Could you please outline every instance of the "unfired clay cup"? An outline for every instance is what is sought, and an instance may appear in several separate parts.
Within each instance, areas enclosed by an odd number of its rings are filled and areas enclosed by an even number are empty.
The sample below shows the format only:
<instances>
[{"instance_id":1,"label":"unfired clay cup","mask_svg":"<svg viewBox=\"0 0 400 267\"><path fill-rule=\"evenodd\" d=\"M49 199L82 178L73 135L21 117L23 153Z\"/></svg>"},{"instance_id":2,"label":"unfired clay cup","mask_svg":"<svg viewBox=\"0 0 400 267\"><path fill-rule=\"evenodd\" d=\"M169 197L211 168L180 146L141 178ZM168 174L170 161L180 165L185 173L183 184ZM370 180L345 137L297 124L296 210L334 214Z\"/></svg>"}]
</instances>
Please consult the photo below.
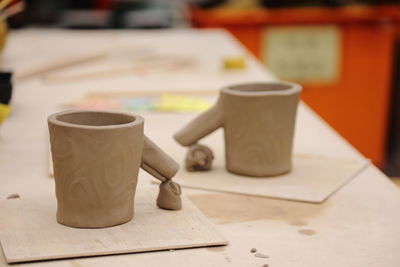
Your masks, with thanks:
<instances>
[{"instance_id":1,"label":"unfired clay cup","mask_svg":"<svg viewBox=\"0 0 400 267\"><path fill-rule=\"evenodd\" d=\"M68 226L84 228L96 228L112 226L127 222L133 218L134 210L134 199L140 166L149 173L163 181L170 179L177 171L179 167L176 162L145 137L143 130L144 121L142 117L133 114L98 111L68 111L50 115L48 120L56 190L57 204L57 222Z\"/></svg>"},{"instance_id":2,"label":"unfired clay cup","mask_svg":"<svg viewBox=\"0 0 400 267\"><path fill-rule=\"evenodd\" d=\"M301 85L287 82L266 82L264 83L251 83L229 86L221 89L219 98L214 107L197 117L181 130L174 135L175 140L185 146L190 146L220 127L224 128L226 162L226 167L229 172L246 176L263 177L279 175L290 171L292 164L291 159L296 113L301 91Z\"/></svg>"}]
</instances>

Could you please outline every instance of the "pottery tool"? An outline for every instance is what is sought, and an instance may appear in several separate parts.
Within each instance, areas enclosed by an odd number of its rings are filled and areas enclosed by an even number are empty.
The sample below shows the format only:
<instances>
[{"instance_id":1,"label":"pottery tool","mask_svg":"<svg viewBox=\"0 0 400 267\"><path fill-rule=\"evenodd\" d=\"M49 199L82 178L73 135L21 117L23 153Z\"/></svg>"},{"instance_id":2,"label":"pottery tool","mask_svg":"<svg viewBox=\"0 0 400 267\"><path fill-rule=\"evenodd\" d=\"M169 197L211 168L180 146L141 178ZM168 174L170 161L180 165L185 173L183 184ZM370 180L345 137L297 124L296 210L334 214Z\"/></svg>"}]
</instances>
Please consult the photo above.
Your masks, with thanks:
<instances>
[{"instance_id":1,"label":"pottery tool","mask_svg":"<svg viewBox=\"0 0 400 267\"><path fill-rule=\"evenodd\" d=\"M20 80L26 79L35 76L49 72L61 69L80 64L86 63L91 61L98 60L104 58L108 56L108 51L97 51L99 52L88 53L81 55L67 55L63 57L50 62L45 62L38 66L38 65L27 69L17 70L15 75L15 79Z\"/></svg>"},{"instance_id":2,"label":"pottery tool","mask_svg":"<svg viewBox=\"0 0 400 267\"><path fill-rule=\"evenodd\" d=\"M132 58L128 59L131 60L125 64L111 67L103 70L90 71L75 73L49 73L43 77L44 82L49 83L61 83L76 82L88 80L101 79L124 75L131 75L142 76L157 73L168 73L183 70L194 65L195 61L191 58L162 55L153 55L144 57ZM128 60L119 60L122 62Z\"/></svg>"},{"instance_id":3,"label":"pottery tool","mask_svg":"<svg viewBox=\"0 0 400 267\"><path fill-rule=\"evenodd\" d=\"M11 77L12 79L12 73L6 72L0 72L0 125L7 118L11 110L11 108L9 104L11 100L12 90Z\"/></svg>"},{"instance_id":4,"label":"pottery tool","mask_svg":"<svg viewBox=\"0 0 400 267\"><path fill-rule=\"evenodd\" d=\"M157 208L154 201L158 189L138 187L135 198L135 218L129 222L117 226L99 229L79 229L60 225L55 218L56 204L53 194L47 193L42 194L36 198L4 199L0 201L0 238L5 257L8 263L92 256L147 252L166 250L224 245L228 244L227 240L217 232L214 225L185 197L182 198L184 209L173 212Z\"/></svg>"}]
</instances>

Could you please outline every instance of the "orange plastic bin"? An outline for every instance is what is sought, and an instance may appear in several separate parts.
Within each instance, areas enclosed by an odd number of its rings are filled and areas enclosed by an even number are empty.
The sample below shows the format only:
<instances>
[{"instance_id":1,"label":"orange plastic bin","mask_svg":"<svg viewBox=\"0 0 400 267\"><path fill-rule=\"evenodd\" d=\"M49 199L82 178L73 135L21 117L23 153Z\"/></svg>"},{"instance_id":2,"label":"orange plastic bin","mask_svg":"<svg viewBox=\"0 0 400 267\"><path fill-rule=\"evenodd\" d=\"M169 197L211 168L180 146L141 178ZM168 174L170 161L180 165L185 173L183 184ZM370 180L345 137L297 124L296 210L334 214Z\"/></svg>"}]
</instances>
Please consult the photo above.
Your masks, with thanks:
<instances>
[{"instance_id":1,"label":"orange plastic bin","mask_svg":"<svg viewBox=\"0 0 400 267\"><path fill-rule=\"evenodd\" d=\"M209 10L193 9L192 16L194 25L201 27L221 27L227 29L243 43L255 56L264 61L268 67L271 55L266 55L269 43L264 33L270 29L291 26L304 28L319 26L327 26L334 27L340 34L338 54L338 69L336 77L330 81L323 81L316 79L301 80L291 79L299 82L304 86L302 98L355 147L378 166L383 166L385 161L389 106L390 102L394 48L397 24L400 20L400 8L396 6L381 6L377 7L361 6L349 6L333 8L308 8L237 10L215 9ZM283 79L290 79L286 77L278 76Z\"/></svg>"}]
</instances>

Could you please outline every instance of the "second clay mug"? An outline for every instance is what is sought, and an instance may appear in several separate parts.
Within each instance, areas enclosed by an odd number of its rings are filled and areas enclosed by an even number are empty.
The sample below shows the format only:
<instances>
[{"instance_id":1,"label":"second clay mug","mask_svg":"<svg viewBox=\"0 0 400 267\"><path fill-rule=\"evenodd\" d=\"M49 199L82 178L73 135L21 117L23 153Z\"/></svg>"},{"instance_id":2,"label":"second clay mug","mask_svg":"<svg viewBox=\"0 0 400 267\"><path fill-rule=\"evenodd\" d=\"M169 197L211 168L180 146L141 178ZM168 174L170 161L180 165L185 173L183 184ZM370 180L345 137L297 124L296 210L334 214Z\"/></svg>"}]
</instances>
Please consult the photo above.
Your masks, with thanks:
<instances>
[{"instance_id":1,"label":"second clay mug","mask_svg":"<svg viewBox=\"0 0 400 267\"><path fill-rule=\"evenodd\" d=\"M290 171L292 164L291 159L296 113L301 91L301 85L287 82L266 82L264 83L249 83L230 86L222 88L217 103L210 109L196 118L174 135L176 141L185 146L193 146L202 138L221 127L224 128L226 163L227 171L245 176L262 177L278 175Z\"/></svg>"},{"instance_id":2,"label":"second clay mug","mask_svg":"<svg viewBox=\"0 0 400 267\"><path fill-rule=\"evenodd\" d=\"M125 223L133 218L134 210L134 200L139 171L140 167L162 181L157 204L160 208L176 210L181 208L179 185L169 180L178 172L179 165L145 136L143 131L144 119L137 115L104 111L80 111L59 112L48 117L48 121L56 190L57 204L57 221L62 224L73 227L90 228L106 227Z\"/></svg>"}]
</instances>

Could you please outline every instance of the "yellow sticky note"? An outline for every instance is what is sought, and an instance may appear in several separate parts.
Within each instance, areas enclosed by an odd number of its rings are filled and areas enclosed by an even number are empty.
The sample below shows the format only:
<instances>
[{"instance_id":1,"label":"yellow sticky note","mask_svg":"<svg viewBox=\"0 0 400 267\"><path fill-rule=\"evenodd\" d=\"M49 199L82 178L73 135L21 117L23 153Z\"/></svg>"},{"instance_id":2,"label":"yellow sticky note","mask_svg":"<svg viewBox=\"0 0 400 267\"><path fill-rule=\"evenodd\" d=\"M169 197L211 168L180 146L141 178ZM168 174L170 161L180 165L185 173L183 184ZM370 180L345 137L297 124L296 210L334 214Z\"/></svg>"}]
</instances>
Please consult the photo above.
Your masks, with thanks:
<instances>
[{"instance_id":1,"label":"yellow sticky note","mask_svg":"<svg viewBox=\"0 0 400 267\"><path fill-rule=\"evenodd\" d=\"M224 69L228 70L237 69L245 69L246 67L246 61L244 57L226 57L223 62L224 65Z\"/></svg>"},{"instance_id":2,"label":"yellow sticky note","mask_svg":"<svg viewBox=\"0 0 400 267\"><path fill-rule=\"evenodd\" d=\"M195 111L202 111L206 110L210 108L211 104L206 101L202 99L180 95L172 94L162 94L155 105L155 110L164 111L174 111L178 112Z\"/></svg>"},{"instance_id":3,"label":"yellow sticky note","mask_svg":"<svg viewBox=\"0 0 400 267\"><path fill-rule=\"evenodd\" d=\"M9 105L1 104L0 102L0 124L3 123L3 122L8 116L11 110L11 107Z\"/></svg>"}]
</instances>

